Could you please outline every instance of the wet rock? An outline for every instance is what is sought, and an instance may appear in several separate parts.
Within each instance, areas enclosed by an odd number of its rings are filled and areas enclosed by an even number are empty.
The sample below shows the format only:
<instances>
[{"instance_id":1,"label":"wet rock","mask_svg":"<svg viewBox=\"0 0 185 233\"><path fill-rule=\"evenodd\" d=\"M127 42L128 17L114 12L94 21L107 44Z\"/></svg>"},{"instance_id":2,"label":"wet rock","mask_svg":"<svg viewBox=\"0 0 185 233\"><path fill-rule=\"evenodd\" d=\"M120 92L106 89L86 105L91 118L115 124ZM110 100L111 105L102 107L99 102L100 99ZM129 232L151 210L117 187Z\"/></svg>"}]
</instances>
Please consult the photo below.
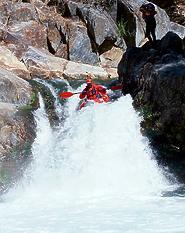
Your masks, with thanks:
<instances>
[{"instance_id":1,"label":"wet rock","mask_svg":"<svg viewBox=\"0 0 185 233\"><path fill-rule=\"evenodd\" d=\"M18 155L23 150L27 143L31 144L35 136L35 125L33 121L33 118L29 117L25 117L21 111L18 111L14 104L4 103L0 102L0 160L5 159L15 150L16 150Z\"/></svg>"},{"instance_id":2,"label":"wet rock","mask_svg":"<svg viewBox=\"0 0 185 233\"><path fill-rule=\"evenodd\" d=\"M15 104L21 105L25 105L29 104L32 92L31 86L30 86L28 82L20 78L14 74L2 68L0 68L0 102L10 103Z\"/></svg>"},{"instance_id":3,"label":"wet rock","mask_svg":"<svg viewBox=\"0 0 185 233\"><path fill-rule=\"evenodd\" d=\"M31 87L28 82L22 79L10 72L1 68L0 71L0 132L0 159L7 159L7 155L8 156L16 151L18 155L22 156L21 155L27 143L31 144L35 136L35 126L31 112L31 107L28 112L27 106L31 106L33 99L33 92Z\"/></svg>"},{"instance_id":4,"label":"wet rock","mask_svg":"<svg viewBox=\"0 0 185 233\"><path fill-rule=\"evenodd\" d=\"M165 147L166 152L163 159L170 158L174 158L178 155L185 159L184 155L185 151L184 143L185 139L185 79L185 55L182 46L182 40L175 34L170 32L154 45L147 44L140 48L134 48L128 49L119 65L118 74L125 84L124 93L131 93L134 99L134 106L142 111L144 118L142 125L144 131L150 138L153 145L162 151Z\"/></svg>"}]
</instances>

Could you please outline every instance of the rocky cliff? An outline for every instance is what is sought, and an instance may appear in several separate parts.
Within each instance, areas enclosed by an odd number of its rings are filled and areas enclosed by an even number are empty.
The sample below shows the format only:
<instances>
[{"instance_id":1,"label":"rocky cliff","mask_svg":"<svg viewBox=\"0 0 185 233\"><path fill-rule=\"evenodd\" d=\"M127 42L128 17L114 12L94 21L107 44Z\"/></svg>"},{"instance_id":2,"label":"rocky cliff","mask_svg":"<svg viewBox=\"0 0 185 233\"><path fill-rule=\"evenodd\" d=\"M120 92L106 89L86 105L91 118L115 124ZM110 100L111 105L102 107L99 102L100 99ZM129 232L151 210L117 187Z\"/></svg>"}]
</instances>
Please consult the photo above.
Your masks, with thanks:
<instances>
[{"instance_id":1,"label":"rocky cliff","mask_svg":"<svg viewBox=\"0 0 185 233\"><path fill-rule=\"evenodd\" d=\"M162 8L166 10L167 13L172 21L180 24L184 26L185 26L185 1L183 0L170 0L166 1L158 0L152 0L151 2L155 3L156 4Z\"/></svg>"},{"instance_id":2,"label":"rocky cliff","mask_svg":"<svg viewBox=\"0 0 185 233\"><path fill-rule=\"evenodd\" d=\"M163 38L152 45L147 42L142 48L137 48L135 47L127 49L118 67L119 76L125 85L123 91L132 95L134 100L134 106L139 110L143 117L142 127L143 131L150 139L153 146L158 152L158 156L159 162L167 164L174 162L180 161L178 165L180 168L185 160L185 148L184 144L185 140L185 62L185 52L183 48L183 41L178 35L172 32L168 32ZM184 173L180 172L184 180Z\"/></svg>"}]
</instances>

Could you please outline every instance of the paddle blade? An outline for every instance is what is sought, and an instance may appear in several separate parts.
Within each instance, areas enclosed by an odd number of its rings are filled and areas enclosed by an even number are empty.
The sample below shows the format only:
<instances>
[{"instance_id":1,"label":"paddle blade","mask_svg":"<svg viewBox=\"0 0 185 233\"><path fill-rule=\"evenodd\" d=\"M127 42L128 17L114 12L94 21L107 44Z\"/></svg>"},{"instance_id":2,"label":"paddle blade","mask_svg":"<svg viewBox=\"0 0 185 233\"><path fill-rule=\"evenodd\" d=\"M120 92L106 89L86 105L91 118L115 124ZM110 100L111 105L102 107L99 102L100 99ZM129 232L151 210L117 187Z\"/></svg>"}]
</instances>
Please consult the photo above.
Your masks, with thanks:
<instances>
[{"instance_id":1,"label":"paddle blade","mask_svg":"<svg viewBox=\"0 0 185 233\"><path fill-rule=\"evenodd\" d=\"M122 90L123 86L121 85L122 84L118 85L110 87L110 89L114 91L117 90Z\"/></svg>"},{"instance_id":2,"label":"paddle blade","mask_svg":"<svg viewBox=\"0 0 185 233\"><path fill-rule=\"evenodd\" d=\"M65 99L70 97L74 95L76 93L68 92L61 92L59 95L60 97Z\"/></svg>"}]
</instances>

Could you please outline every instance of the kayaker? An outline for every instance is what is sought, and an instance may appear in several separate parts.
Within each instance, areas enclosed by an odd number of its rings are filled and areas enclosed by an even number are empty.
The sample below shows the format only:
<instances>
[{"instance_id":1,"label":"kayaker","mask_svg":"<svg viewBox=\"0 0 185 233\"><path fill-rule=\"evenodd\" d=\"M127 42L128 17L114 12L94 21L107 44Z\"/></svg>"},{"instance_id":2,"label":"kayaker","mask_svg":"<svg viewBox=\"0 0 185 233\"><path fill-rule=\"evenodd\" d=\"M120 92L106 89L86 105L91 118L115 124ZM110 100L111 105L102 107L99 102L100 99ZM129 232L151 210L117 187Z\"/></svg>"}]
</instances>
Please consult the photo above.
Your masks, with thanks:
<instances>
[{"instance_id":1,"label":"kayaker","mask_svg":"<svg viewBox=\"0 0 185 233\"><path fill-rule=\"evenodd\" d=\"M156 41L156 37L155 33L156 25L155 15L157 12L155 10L155 6L151 3L146 3L148 4L143 4L140 8L141 13L142 11L142 16L146 24L146 28L145 35L147 39L148 37L149 42L154 42ZM151 36L152 34L152 38Z\"/></svg>"},{"instance_id":2,"label":"kayaker","mask_svg":"<svg viewBox=\"0 0 185 233\"><path fill-rule=\"evenodd\" d=\"M87 84L85 88L81 93L79 97L81 99L87 98L87 100L94 100L96 102L100 102L98 103L104 102L108 102L109 100L109 98L107 94L106 95L106 90L103 86L95 84L92 79L91 75L88 74L87 76L86 83Z\"/></svg>"}]
</instances>

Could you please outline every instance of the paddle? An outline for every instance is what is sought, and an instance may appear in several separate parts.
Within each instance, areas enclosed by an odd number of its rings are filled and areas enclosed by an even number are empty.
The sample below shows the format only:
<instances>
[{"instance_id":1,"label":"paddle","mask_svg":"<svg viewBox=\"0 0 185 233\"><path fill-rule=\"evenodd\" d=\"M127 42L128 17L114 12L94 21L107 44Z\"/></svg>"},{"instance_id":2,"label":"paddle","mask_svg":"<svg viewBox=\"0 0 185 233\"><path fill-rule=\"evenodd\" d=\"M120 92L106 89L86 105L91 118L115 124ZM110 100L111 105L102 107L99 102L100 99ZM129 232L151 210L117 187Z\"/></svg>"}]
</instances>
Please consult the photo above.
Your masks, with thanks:
<instances>
[{"instance_id":1,"label":"paddle","mask_svg":"<svg viewBox=\"0 0 185 233\"><path fill-rule=\"evenodd\" d=\"M82 92L75 92L77 93L69 92L62 92L58 95L62 98L65 99L69 98L74 95L76 94L80 94ZM122 89L122 85L115 85L117 86L113 86L108 89L110 89L114 91L117 90L121 90Z\"/></svg>"},{"instance_id":2,"label":"paddle","mask_svg":"<svg viewBox=\"0 0 185 233\"><path fill-rule=\"evenodd\" d=\"M74 93L70 92L61 92L59 95L60 97L65 99L70 97L76 94L80 94L81 92Z\"/></svg>"},{"instance_id":3,"label":"paddle","mask_svg":"<svg viewBox=\"0 0 185 233\"><path fill-rule=\"evenodd\" d=\"M114 91L117 90L122 90L123 88L123 87L120 83L119 85L113 86L108 89L110 89Z\"/></svg>"}]
</instances>

